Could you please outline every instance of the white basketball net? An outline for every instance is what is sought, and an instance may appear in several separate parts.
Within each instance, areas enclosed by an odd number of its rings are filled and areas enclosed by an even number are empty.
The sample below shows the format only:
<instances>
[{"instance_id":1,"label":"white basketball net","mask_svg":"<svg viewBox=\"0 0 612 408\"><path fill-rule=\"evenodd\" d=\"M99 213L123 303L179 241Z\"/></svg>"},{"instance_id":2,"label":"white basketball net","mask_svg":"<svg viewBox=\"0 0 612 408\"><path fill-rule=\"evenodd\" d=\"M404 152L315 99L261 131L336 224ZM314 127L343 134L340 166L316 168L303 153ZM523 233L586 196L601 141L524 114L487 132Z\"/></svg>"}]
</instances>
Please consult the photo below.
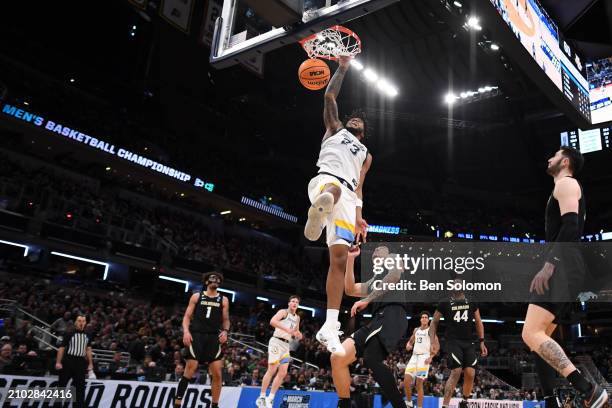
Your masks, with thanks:
<instances>
[{"instance_id":1,"label":"white basketball net","mask_svg":"<svg viewBox=\"0 0 612 408\"><path fill-rule=\"evenodd\" d=\"M339 30L335 27L331 27L320 32L311 38L305 41L302 45L304 49L310 58L314 58L335 59L340 56L349 56L353 57L361 52L361 43L358 37L353 32L346 32Z\"/></svg>"}]
</instances>

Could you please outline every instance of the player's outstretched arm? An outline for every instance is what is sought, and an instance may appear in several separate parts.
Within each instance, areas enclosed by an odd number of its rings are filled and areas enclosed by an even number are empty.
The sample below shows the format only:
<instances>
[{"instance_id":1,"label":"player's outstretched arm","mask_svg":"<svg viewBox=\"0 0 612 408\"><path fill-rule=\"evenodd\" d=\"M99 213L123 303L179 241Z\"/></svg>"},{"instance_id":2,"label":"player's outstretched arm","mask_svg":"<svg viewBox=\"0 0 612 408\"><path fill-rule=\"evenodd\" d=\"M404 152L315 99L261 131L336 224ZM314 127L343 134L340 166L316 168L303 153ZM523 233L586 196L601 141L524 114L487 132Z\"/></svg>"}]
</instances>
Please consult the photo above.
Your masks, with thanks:
<instances>
[{"instance_id":1,"label":"player's outstretched arm","mask_svg":"<svg viewBox=\"0 0 612 408\"><path fill-rule=\"evenodd\" d=\"M354 270L354 265L356 257L360 255L360 248L357 246L350 249L348 254L347 263L345 274L344 284L345 288L345 295L355 297L361 297L366 295L365 291L362 283L355 283Z\"/></svg>"},{"instance_id":2,"label":"player's outstretched arm","mask_svg":"<svg viewBox=\"0 0 612 408\"><path fill-rule=\"evenodd\" d=\"M326 128L326 132L324 139L335 133L342 128L342 123L339 118L338 112L338 108L336 100L339 93L345 75L350 65L350 58L346 57L340 57L339 62L339 66L329 82L324 97L324 123Z\"/></svg>"}]
</instances>

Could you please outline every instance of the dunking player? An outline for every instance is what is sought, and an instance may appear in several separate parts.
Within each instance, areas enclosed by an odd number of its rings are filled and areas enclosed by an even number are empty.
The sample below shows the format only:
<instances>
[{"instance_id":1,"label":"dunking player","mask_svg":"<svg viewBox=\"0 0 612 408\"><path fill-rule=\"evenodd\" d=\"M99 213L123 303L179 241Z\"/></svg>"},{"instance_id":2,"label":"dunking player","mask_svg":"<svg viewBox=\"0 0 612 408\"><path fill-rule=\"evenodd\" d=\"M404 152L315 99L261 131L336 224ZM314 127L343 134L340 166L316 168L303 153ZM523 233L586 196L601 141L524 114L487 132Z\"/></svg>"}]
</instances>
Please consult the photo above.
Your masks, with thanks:
<instances>
[{"instance_id":1,"label":"dunking player","mask_svg":"<svg viewBox=\"0 0 612 408\"><path fill-rule=\"evenodd\" d=\"M338 408L351 408L350 391L351 378L348 367L359 358L363 356L365 366L372 370L373 377L380 386L383 396L388 399L394 408L406 408L401 394L396 384L394 374L384 363L385 359L397 346L407 329L405 302L399 297L401 293L393 293L383 290L375 290L375 281L382 281L381 288L384 283L399 282L403 270L391 269L382 274L375 276L365 283L355 283L354 274L354 260L360 253L359 247L355 247L349 253L345 278L345 292L350 296L366 298L355 302L351 310L351 317L372 303L372 320L354 333L341 344L346 352L344 356L332 354L331 359L333 380L339 398ZM373 259L392 257L387 247L381 245L373 252Z\"/></svg>"},{"instance_id":2,"label":"dunking player","mask_svg":"<svg viewBox=\"0 0 612 408\"><path fill-rule=\"evenodd\" d=\"M580 394L586 408L598 408L604 405L608 398L606 390L597 384L591 384L571 362L559 344L550 337L556 328L558 321L567 311L568 303L554 303L575 298L583 283L586 271L580 253L570 244L554 244L544 265L532 281L530 289L532 293L523 329L522 336L525 343L535 354L536 369L545 395L546 407L558 407L558 402L553 395L554 389L555 371L565 377ZM547 242L563 243L578 242L582 234L586 215L584 194L581 185L574 177L582 168L584 160L580 152L570 147L561 147L548 161L547 173L554 178L554 189L547 203L545 215L545 237Z\"/></svg>"},{"instance_id":3,"label":"dunking player","mask_svg":"<svg viewBox=\"0 0 612 408\"><path fill-rule=\"evenodd\" d=\"M413 351L412 355L405 370L404 383L406 395L407 407L413 407L412 398L412 385L414 378L416 378L417 398L417 407L422 408L424 397L423 383L427 378L431 362L433 358L438 352L440 347L437 336L431 339L429 332L430 313L426 311L420 312L420 326L414 329L414 331L406 346L407 351Z\"/></svg>"},{"instance_id":4,"label":"dunking player","mask_svg":"<svg viewBox=\"0 0 612 408\"><path fill-rule=\"evenodd\" d=\"M260 395L256 402L257 407L262 408L272 408L276 392L282 383L287 373L288 366L291 360L289 344L293 337L298 340L302 340L302 335L299 330L300 318L296 313L299 305L300 299L298 295L292 295L289 300L287 309L280 310L274 315L270 321L270 325L276 329L269 341L268 350L268 368L263 378ZM273 377L274 377L270 394L266 399L266 391Z\"/></svg>"},{"instance_id":5,"label":"dunking player","mask_svg":"<svg viewBox=\"0 0 612 408\"><path fill-rule=\"evenodd\" d=\"M340 57L338 68L328 84L324 99L324 122L326 129L322 142L317 165L319 169L318 174L309 182L308 193L311 204L304 232L307 239L315 242L326 228L326 241L329 248L330 264L326 282L327 302L326 321L316 335L317 340L326 346L332 354L345 355L339 339L339 328L338 315L343 293L343 281L346 268L348 248L354 241L365 240L367 232L367 223L362 217L363 198L362 191L364 179L372 163L372 158L363 143L366 125L363 115L352 114L344 125L339 119L336 100L345 75L350 65L350 57Z\"/></svg>"},{"instance_id":6,"label":"dunking player","mask_svg":"<svg viewBox=\"0 0 612 408\"><path fill-rule=\"evenodd\" d=\"M446 383L442 407L447 408L463 370L464 375L463 386L463 398L459 404L459 408L468 408L467 400L471 397L478 358L476 354L475 345L473 339L473 329L475 328L479 339L481 356L485 357L488 353L484 340L484 326L482 322L478 305L468 300L462 291L455 291L451 296L450 300L439 304L435 312L429 331L431 338L435 336L441 317L444 317L446 326L445 337L446 341L445 345L450 361L449 367L452 371Z\"/></svg>"},{"instance_id":7,"label":"dunking player","mask_svg":"<svg viewBox=\"0 0 612 408\"><path fill-rule=\"evenodd\" d=\"M230 326L229 313L229 300L217 291L223 280L222 274L218 272L210 272L203 275L202 280L205 289L191 296L183 318L183 344L188 350L185 371L178 385L175 403L175 407L180 407L186 390L200 363L208 363L209 372L212 378L211 390L212 396L212 408L218 407L222 384L221 371L222 371L221 344L226 342Z\"/></svg>"}]
</instances>

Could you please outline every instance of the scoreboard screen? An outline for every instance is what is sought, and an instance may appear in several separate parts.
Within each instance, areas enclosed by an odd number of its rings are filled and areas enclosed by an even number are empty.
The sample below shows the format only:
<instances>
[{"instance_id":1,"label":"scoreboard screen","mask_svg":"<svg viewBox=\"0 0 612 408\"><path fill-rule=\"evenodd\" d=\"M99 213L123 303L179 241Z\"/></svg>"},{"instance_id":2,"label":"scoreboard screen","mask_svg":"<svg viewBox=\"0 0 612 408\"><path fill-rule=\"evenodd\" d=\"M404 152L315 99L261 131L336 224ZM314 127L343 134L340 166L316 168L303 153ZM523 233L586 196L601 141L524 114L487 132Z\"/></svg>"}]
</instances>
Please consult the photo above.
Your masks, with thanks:
<instances>
[{"instance_id":1,"label":"scoreboard screen","mask_svg":"<svg viewBox=\"0 0 612 408\"><path fill-rule=\"evenodd\" d=\"M561 146L569 146L579 150L582 154L599 151L606 149L610 149L610 133L612 129L612 125L606 127L598 128L584 131L580 129L561 132Z\"/></svg>"},{"instance_id":2,"label":"scoreboard screen","mask_svg":"<svg viewBox=\"0 0 612 408\"><path fill-rule=\"evenodd\" d=\"M586 71L581 59L564 39L557 26L544 9L536 0L490 0L503 20L511 29L517 39L533 59L564 96L584 118L590 122L591 118L589 87L586 77Z\"/></svg>"},{"instance_id":3,"label":"scoreboard screen","mask_svg":"<svg viewBox=\"0 0 612 408\"><path fill-rule=\"evenodd\" d=\"M587 64L587 74L590 90L590 105L592 124L596 124L604 122L612 121L612 58L608 58Z\"/></svg>"}]
</instances>

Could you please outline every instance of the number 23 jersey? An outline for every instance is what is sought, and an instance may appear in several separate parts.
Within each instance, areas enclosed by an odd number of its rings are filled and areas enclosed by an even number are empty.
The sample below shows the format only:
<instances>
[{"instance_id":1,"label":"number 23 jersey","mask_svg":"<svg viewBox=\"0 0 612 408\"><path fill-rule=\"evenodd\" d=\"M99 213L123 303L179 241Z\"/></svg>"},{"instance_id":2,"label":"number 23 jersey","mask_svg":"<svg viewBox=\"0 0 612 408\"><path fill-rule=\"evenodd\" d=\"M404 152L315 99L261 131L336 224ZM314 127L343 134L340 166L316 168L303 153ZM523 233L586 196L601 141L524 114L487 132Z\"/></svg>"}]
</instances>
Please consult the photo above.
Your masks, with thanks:
<instances>
[{"instance_id":1,"label":"number 23 jersey","mask_svg":"<svg viewBox=\"0 0 612 408\"><path fill-rule=\"evenodd\" d=\"M203 290L199 294L199 298L194 311L190 326L190 331L200 333L217 333L220 331L222 323L223 295L218 295L214 297L207 296Z\"/></svg>"},{"instance_id":2,"label":"number 23 jersey","mask_svg":"<svg viewBox=\"0 0 612 408\"><path fill-rule=\"evenodd\" d=\"M336 133L323 141L317 163L320 172L325 172L331 174L344 180L351 184L354 190L358 187L360 178L360 172L367 155L367 148L351 133L345 129L341 129Z\"/></svg>"},{"instance_id":3,"label":"number 23 jersey","mask_svg":"<svg viewBox=\"0 0 612 408\"><path fill-rule=\"evenodd\" d=\"M438 305L437 310L441 313L444 318L444 323L446 327L445 336L447 340L451 340L455 339L462 340L473 340L475 327L474 318L474 314L478 309L478 305L465 299L450 299L450 301L442 302Z\"/></svg>"}]
</instances>

